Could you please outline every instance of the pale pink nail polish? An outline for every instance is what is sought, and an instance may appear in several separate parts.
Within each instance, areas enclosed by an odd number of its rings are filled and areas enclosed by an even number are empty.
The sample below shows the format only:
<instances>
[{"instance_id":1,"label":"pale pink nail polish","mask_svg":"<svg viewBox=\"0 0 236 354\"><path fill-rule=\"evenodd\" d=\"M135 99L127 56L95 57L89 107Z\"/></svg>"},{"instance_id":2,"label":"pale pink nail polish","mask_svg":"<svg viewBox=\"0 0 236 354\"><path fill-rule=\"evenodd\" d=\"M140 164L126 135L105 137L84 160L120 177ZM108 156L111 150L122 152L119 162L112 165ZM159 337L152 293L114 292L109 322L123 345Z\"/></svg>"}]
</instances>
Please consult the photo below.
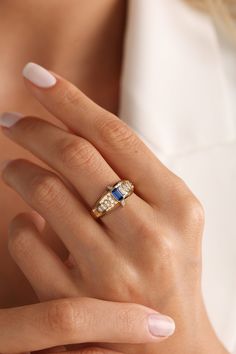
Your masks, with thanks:
<instances>
[{"instance_id":1,"label":"pale pink nail polish","mask_svg":"<svg viewBox=\"0 0 236 354\"><path fill-rule=\"evenodd\" d=\"M148 318L148 324L150 333L154 336L159 337L167 337L173 334L175 330L175 324L173 320L170 317L159 314L150 314Z\"/></svg>"},{"instance_id":2,"label":"pale pink nail polish","mask_svg":"<svg viewBox=\"0 0 236 354\"><path fill-rule=\"evenodd\" d=\"M9 128L10 127L12 126L21 119L23 118L23 114L16 112L5 112L0 115L0 126Z\"/></svg>"},{"instance_id":3,"label":"pale pink nail polish","mask_svg":"<svg viewBox=\"0 0 236 354\"><path fill-rule=\"evenodd\" d=\"M47 70L41 66L35 63L29 62L31 63L27 63L23 69L22 74L26 79L30 81L37 86L41 88L48 88L54 86L56 82L56 78Z\"/></svg>"}]
</instances>

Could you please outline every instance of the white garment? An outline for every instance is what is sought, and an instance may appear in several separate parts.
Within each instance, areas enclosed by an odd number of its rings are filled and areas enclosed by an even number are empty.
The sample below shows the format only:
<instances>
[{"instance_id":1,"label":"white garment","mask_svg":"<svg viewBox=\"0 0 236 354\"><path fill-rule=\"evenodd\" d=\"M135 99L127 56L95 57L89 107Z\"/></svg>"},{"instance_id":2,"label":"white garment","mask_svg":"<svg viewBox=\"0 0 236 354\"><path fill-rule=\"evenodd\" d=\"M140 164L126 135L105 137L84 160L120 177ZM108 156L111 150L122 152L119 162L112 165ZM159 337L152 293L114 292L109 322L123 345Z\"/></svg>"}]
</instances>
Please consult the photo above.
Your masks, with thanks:
<instances>
[{"instance_id":1,"label":"white garment","mask_svg":"<svg viewBox=\"0 0 236 354\"><path fill-rule=\"evenodd\" d=\"M235 220L236 188L236 50L227 46L218 35L213 23L209 17L194 10L180 0L130 0L126 35L119 116L135 130L166 165L185 180L204 205L206 213L206 226L203 247L203 292L209 316L218 335L229 351L236 353L236 224Z\"/></svg>"}]
</instances>

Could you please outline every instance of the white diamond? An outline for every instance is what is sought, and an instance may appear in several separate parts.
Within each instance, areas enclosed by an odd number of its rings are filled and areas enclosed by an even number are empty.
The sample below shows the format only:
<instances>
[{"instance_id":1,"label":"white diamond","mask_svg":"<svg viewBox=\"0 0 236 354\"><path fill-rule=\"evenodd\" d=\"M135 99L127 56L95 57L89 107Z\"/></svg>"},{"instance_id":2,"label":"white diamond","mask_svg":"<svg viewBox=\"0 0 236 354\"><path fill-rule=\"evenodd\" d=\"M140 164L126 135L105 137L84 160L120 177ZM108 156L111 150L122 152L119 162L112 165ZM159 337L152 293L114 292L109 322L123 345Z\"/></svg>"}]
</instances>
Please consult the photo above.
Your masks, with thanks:
<instances>
[{"instance_id":1,"label":"white diamond","mask_svg":"<svg viewBox=\"0 0 236 354\"><path fill-rule=\"evenodd\" d=\"M131 189L130 188L129 186L125 184L125 185L122 186L122 188L123 188L125 192L127 192Z\"/></svg>"},{"instance_id":2,"label":"white diamond","mask_svg":"<svg viewBox=\"0 0 236 354\"><path fill-rule=\"evenodd\" d=\"M120 186L119 189L119 191L123 194L125 194L126 190L125 190L124 186Z\"/></svg>"},{"instance_id":3,"label":"white diamond","mask_svg":"<svg viewBox=\"0 0 236 354\"><path fill-rule=\"evenodd\" d=\"M103 212L103 208L102 205L99 205L97 208L98 212Z\"/></svg>"}]
</instances>

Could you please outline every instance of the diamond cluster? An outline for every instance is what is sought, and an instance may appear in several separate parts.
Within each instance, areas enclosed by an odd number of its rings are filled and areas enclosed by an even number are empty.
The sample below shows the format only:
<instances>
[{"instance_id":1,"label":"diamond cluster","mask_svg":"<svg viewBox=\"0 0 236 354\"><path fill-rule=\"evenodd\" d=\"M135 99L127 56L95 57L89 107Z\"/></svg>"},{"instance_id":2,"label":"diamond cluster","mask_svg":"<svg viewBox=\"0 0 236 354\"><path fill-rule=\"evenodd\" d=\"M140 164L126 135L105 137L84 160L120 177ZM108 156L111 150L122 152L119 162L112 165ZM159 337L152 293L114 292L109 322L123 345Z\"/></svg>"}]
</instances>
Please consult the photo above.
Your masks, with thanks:
<instances>
[{"instance_id":1,"label":"diamond cluster","mask_svg":"<svg viewBox=\"0 0 236 354\"><path fill-rule=\"evenodd\" d=\"M109 210L109 209L114 207L117 202L110 192L108 192L100 201L98 207L97 205L97 210L100 212L104 212Z\"/></svg>"}]
</instances>

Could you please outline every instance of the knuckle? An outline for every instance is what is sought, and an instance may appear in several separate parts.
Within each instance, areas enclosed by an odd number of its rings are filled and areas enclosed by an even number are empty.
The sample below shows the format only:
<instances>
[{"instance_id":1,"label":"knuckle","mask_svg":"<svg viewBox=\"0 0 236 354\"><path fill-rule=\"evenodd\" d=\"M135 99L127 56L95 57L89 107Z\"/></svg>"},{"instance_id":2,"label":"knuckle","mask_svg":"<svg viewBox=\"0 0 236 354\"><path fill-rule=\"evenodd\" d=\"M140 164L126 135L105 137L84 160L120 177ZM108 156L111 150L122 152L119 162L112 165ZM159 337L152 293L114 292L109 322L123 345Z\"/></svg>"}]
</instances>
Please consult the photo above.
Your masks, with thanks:
<instances>
[{"instance_id":1,"label":"knuckle","mask_svg":"<svg viewBox=\"0 0 236 354\"><path fill-rule=\"evenodd\" d=\"M46 328L53 333L61 335L66 338L66 340L70 339L73 343L76 339L76 342L81 342L85 334L88 330L92 319L91 315L85 305L84 307L82 299L79 302L74 299L64 299L62 300L58 300L51 303L46 312L42 317L42 320L40 324L43 328Z\"/></svg>"},{"instance_id":2,"label":"knuckle","mask_svg":"<svg viewBox=\"0 0 236 354\"><path fill-rule=\"evenodd\" d=\"M62 197L61 188L62 190L62 182L57 177L52 174L48 174L44 173L43 174L39 174L35 176L34 177L31 181L28 191L30 200L34 203L41 205L44 207L50 207L55 203L60 201L60 205L62 201L61 199Z\"/></svg>"},{"instance_id":3,"label":"knuckle","mask_svg":"<svg viewBox=\"0 0 236 354\"><path fill-rule=\"evenodd\" d=\"M138 229L138 233L141 234L144 239L151 239L155 238L155 237L157 233L157 227L156 223L148 222L145 220L140 220L139 223Z\"/></svg>"},{"instance_id":4,"label":"knuckle","mask_svg":"<svg viewBox=\"0 0 236 354\"><path fill-rule=\"evenodd\" d=\"M190 195L191 193L188 187L185 182L182 178L175 174L171 171L169 171L169 180L170 189L172 197L174 204L179 204L185 197ZM176 208L176 205L173 206Z\"/></svg>"},{"instance_id":5,"label":"knuckle","mask_svg":"<svg viewBox=\"0 0 236 354\"><path fill-rule=\"evenodd\" d=\"M158 254L162 257L163 260L168 260L173 257L176 252L175 247L175 243L171 237L169 237L169 232L167 232L166 227L159 222L157 214L155 210L151 210L153 211L148 214L148 217L141 217L139 221L139 225L138 234L142 235L142 239L145 240L145 244L150 250L150 246L154 250L158 250Z\"/></svg>"},{"instance_id":6,"label":"knuckle","mask_svg":"<svg viewBox=\"0 0 236 354\"><path fill-rule=\"evenodd\" d=\"M61 148L59 149L60 153L60 158L63 164L68 168L73 169L77 169L83 167L87 168L92 167L94 172L95 168L99 166L100 162L99 159L99 155L95 149L87 140L80 138L74 138L69 141L67 140L61 144Z\"/></svg>"},{"instance_id":7,"label":"knuckle","mask_svg":"<svg viewBox=\"0 0 236 354\"><path fill-rule=\"evenodd\" d=\"M47 327L55 333L62 333L66 335L71 335L69 334L73 333L76 328L76 317L77 317L75 313L74 307L70 301L68 300L60 300L62 301L57 301L52 304L49 306L44 319L46 321Z\"/></svg>"},{"instance_id":8,"label":"knuckle","mask_svg":"<svg viewBox=\"0 0 236 354\"><path fill-rule=\"evenodd\" d=\"M201 226L204 224L205 216L204 208L203 207L199 200L194 196L192 195L186 199L184 207L184 211L185 217L189 223L190 223L194 226Z\"/></svg>"},{"instance_id":9,"label":"knuckle","mask_svg":"<svg viewBox=\"0 0 236 354\"><path fill-rule=\"evenodd\" d=\"M121 266L117 264L113 266L113 276L114 280L112 283L108 281L106 283L106 287L110 295L110 300L115 301L128 301L133 298L138 299L140 298L140 289L138 285L140 282L140 273L135 269L131 266ZM122 278L122 283L121 281Z\"/></svg>"},{"instance_id":10,"label":"knuckle","mask_svg":"<svg viewBox=\"0 0 236 354\"><path fill-rule=\"evenodd\" d=\"M157 214L155 210L150 208L149 213L141 216L138 216L138 219L136 219L137 230L139 234L141 234L143 238L147 239L151 239L155 238L158 232L159 227L158 223Z\"/></svg>"},{"instance_id":11,"label":"knuckle","mask_svg":"<svg viewBox=\"0 0 236 354\"><path fill-rule=\"evenodd\" d=\"M203 227L205 220L205 214L203 206L196 196L193 194L185 182L179 177L175 175L174 177L172 193L172 198L173 204L175 214L177 212L180 217L179 219L186 225L193 228L194 226Z\"/></svg>"},{"instance_id":12,"label":"knuckle","mask_svg":"<svg viewBox=\"0 0 236 354\"><path fill-rule=\"evenodd\" d=\"M158 252L161 256L162 261L165 261L169 263L176 253L176 245L172 238L166 236L162 234L157 236L156 240Z\"/></svg>"},{"instance_id":13,"label":"knuckle","mask_svg":"<svg viewBox=\"0 0 236 354\"><path fill-rule=\"evenodd\" d=\"M110 146L111 142L116 148L124 149L124 147L129 147L133 149L134 149L139 146L139 140L137 137L127 125L122 121L116 117L108 116L104 118L99 120L98 121L98 130L101 136L101 138L104 142L109 144Z\"/></svg>"}]
</instances>

